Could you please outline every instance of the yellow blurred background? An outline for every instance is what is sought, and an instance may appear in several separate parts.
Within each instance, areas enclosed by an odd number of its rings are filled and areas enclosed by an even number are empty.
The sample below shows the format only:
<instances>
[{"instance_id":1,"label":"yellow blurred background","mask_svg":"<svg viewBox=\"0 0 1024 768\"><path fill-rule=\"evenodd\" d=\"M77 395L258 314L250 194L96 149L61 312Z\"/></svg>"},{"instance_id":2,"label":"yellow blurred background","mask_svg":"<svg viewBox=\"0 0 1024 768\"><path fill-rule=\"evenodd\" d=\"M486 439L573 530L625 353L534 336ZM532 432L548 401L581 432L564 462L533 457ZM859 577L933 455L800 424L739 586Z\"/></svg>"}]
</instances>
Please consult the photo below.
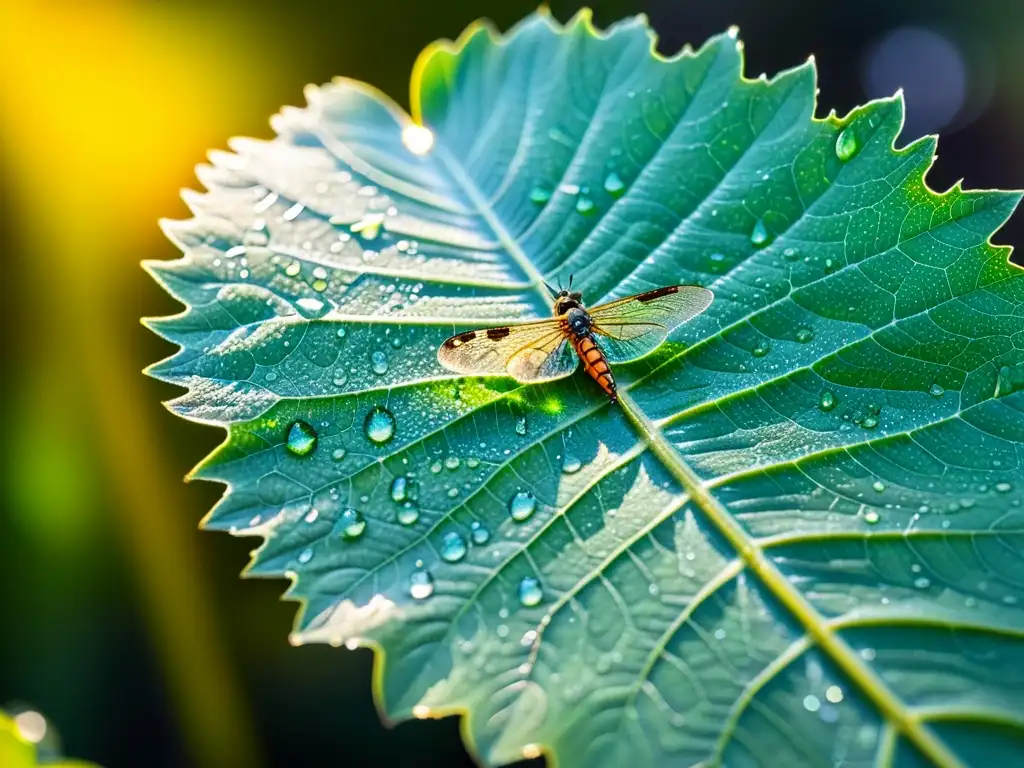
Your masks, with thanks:
<instances>
[{"instance_id":1,"label":"yellow blurred background","mask_svg":"<svg viewBox=\"0 0 1024 768\"><path fill-rule=\"evenodd\" d=\"M302 85L343 74L372 82L405 104L408 75L418 50L437 37L452 37L477 16L490 16L504 29L536 6L519 0L406 2L187 0L0 0L0 241L3 257L3 402L4 450L0 558L4 637L0 649L0 706L37 706L61 733L67 754L115 766L288 766L401 762L423 765L468 765L454 722L405 724L391 734L379 723L370 698L370 653L290 647L286 641L294 606L277 600L284 583L239 581L251 542L197 531L197 522L220 494L216 486L182 484L185 473L222 439L220 431L179 421L160 406L177 391L140 375L141 368L173 351L138 323L138 317L173 313L179 309L138 267L140 259L177 256L155 224L159 217L186 218L178 188L197 187L192 167L234 134L270 138L268 119L282 104L301 104ZM822 106L842 112L904 74L880 54L894 29L926 29L951 44L953 71L916 62L924 74L906 94L921 131L946 128L932 185L942 188L963 175L966 187L1020 187L1024 178L1022 82L1024 7L1000 0L954 3L946 0L812 4L795 0L694 2L593 2L599 26L640 10L648 13L668 52L739 23L753 74L793 66L815 52L822 72ZM962 74L964 97L952 106L938 100ZM997 240L1017 244L1024 229L1017 217ZM555 2L553 12L564 21L578 6Z\"/></svg>"}]
</instances>

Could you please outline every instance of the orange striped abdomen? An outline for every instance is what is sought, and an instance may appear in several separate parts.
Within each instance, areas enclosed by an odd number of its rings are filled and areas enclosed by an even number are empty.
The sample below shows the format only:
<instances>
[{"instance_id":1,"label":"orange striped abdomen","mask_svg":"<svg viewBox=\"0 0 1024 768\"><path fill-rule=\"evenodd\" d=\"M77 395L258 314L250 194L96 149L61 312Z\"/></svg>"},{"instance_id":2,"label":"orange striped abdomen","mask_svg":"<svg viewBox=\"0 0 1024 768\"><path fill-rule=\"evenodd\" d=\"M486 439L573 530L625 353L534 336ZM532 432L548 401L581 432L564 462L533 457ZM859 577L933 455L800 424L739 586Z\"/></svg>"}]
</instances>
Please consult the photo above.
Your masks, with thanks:
<instances>
[{"instance_id":1,"label":"orange striped abdomen","mask_svg":"<svg viewBox=\"0 0 1024 768\"><path fill-rule=\"evenodd\" d=\"M613 375L602 351L590 334L583 336L577 336L573 341L574 347L583 364L585 372L592 377L614 403L617 399L616 386Z\"/></svg>"}]
</instances>

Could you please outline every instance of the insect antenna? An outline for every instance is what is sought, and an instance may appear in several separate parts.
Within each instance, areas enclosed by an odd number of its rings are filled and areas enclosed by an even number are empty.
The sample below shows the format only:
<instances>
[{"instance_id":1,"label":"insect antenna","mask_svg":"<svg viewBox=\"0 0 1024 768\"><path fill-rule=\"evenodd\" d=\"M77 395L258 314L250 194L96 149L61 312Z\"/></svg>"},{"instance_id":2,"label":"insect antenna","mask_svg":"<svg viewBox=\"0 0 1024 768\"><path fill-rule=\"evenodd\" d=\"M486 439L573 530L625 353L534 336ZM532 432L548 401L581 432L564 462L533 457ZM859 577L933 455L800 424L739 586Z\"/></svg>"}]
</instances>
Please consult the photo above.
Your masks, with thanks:
<instances>
[{"instance_id":1,"label":"insect antenna","mask_svg":"<svg viewBox=\"0 0 1024 768\"><path fill-rule=\"evenodd\" d=\"M545 281L542 280L542 281L544 285L547 289L553 296L557 295L558 291Z\"/></svg>"},{"instance_id":2,"label":"insect antenna","mask_svg":"<svg viewBox=\"0 0 1024 768\"><path fill-rule=\"evenodd\" d=\"M570 291L572 288L573 277L573 273L570 273L568 287Z\"/></svg>"}]
</instances>

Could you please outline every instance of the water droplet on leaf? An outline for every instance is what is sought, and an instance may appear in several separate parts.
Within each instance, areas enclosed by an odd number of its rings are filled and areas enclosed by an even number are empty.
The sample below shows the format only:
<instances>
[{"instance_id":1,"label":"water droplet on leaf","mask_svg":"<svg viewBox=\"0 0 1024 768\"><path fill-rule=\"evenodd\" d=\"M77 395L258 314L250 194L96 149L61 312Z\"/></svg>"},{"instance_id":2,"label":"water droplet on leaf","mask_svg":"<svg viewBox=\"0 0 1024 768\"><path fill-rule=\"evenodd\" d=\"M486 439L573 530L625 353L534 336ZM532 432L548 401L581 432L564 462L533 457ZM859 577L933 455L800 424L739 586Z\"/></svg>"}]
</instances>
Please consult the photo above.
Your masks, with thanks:
<instances>
[{"instance_id":1,"label":"water droplet on leaf","mask_svg":"<svg viewBox=\"0 0 1024 768\"><path fill-rule=\"evenodd\" d=\"M380 406L376 406L367 414L364 424L364 430L368 439L374 443L380 445L387 443L393 438L396 427L396 421L390 411Z\"/></svg>"},{"instance_id":2,"label":"water droplet on leaf","mask_svg":"<svg viewBox=\"0 0 1024 768\"><path fill-rule=\"evenodd\" d=\"M837 156L841 161L845 162L851 159L858 151L858 142L852 127L848 127L841 131L837 138L835 148Z\"/></svg>"},{"instance_id":3,"label":"water droplet on leaf","mask_svg":"<svg viewBox=\"0 0 1024 768\"><path fill-rule=\"evenodd\" d=\"M568 474L573 474L579 471L582 467L582 463L580 459L574 455L567 453L563 459L562 468L563 473Z\"/></svg>"},{"instance_id":4,"label":"water droplet on leaf","mask_svg":"<svg viewBox=\"0 0 1024 768\"><path fill-rule=\"evenodd\" d=\"M532 492L519 492L513 496L509 504L509 512L512 519L518 522L522 522L528 519L534 512L536 508L536 498Z\"/></svg>"},{"instance_id":5,"label":"water droplet on leaf","mask_svg":"<svg viewBox=\"0 0 1024 768\"><path fill-rule=\"evenodd\" d=\"M621 178L613 170L605 177L604 186L605 190L610 194L616 197L621 196L625 190L625 185Z\"/></svg>"},{"instance_id":6,"label":"water droplet on leaf","mask_svg":"<svg viewBox=\"0 0 1024 768\"><path fill-rule=\"evenodd\" d=\"M937 398L944 396L945 391L943 387L937 383L933 383L929 389L929 394Z\"/></svg>"},{"instance_id":7,"label":"water droplet on leaf","mask_svg":"<svg viewBox=\"0 0 1024 768\"><path fill-rule=\"evenodd\" d=\"M467 545L465 539L457 532L452 531L445 534L442 540L440 553L443 560L447 562L453 563L462 559L467 552Z\"/></svg>"},{"instance_id":8,"label":"water droplet on leaf","mask_svg":"<svg viewBox=\"0 0 1024 768\"><path fill-rule=\"evenodd\" d=\"M422 570L417 570L410 576L409 587L409 593L414 599L421 600L425 599L432 595L434 590L434 582L433 578L429 572Z\"/></svg>"},{"instance_id":9,"label":"water droplet on leaf","mask_svg":"<svg viewBox=\"0 0 1024 768\"><path fill-rule=\"evenodd\" d=\"M550 200L551 194L550 190L540 186L536 186L531 191L529 197L531 202L537 205L544 205Z\"/></svg>"},{"instance_id":10,"label":"water droplet on leaf","mask_svg":"<svg viewBox=\"0 0 1024 768\"><path fill-rule=\"evenodd\" d=\"M828 412L836 408L837 400L834 394L830 391L826 391L821 394L819 401L819 407L821 411Z\"/></svg>"},{"instance_id":11,"label":"water droplet on leaf","mask_svg":"<svg viewBox=\"0 0 1024 768\"><path fill-rule=\"evenodd\" d=\"M518 586L518 594L521 604L527 607L532 607L537 605L543 600L543 591L537 578L527 576L522 578Z\"/></svg>"},{"instance_id":12,"label":"water droplet on leaf","mask_svg":"<svg viewBox=\"0 0 1024 768\"><path fill-rule=\"evenodd\" d=\"M807 343L814 339L814 331L809 328L800 328L796 334L796 340L800 343Z\"/></svg>"},{"instance_id":13,"label":"water droplet on leaf","mask_svg":"<svg viewBox=\"0 0 1024 768\"><path fill-rule=\"evenodd\" d=\"M484 524L478 521L474 521L471 525L471 537L475 545L485 545L490 539L490 531Z\"/></svg>"},{"instance_id":14,"label":"water droplet on leaf","mask_svg":"<svg viewBox=\"0 0 1024 768\"><path fill-rule=\"evenodd\" d=\"M350 540L359 538L365 531L367 524L365 519L359 511L353 508L346 508L341 513L335 525L335 531L344 538Z\"/></svg>"},{"instance_id":15,"label":"water droplet on leaf","mask_svg":"<svg viewBox=\"0 0 1024 768\"><path fill-rule=\"evenodd\" d=\"M314 428L306 422L301 420L296 420L291 425L287 434L286 446L291 453L297 456L305 456L313 452L316 447L318 440L318 435Z\"/></svg>"},{"instance_id":16,"label":"water droplet on leaf","mask_svg":"<svg viewBox=\"0 0 1024 768\"><path fill-rule=\"evenodd\" d=\"M377 350L371 353L371 364L373 372L378 375L382 375L388 372L389 366L387 355L382 350Z\"/></svg>"},{"instance_id":17,"label":"water droplet on leaf","mask_svg":"<svg viewBox=\"0 0 1024 768\"><path fill-rule=\"evenodd\" d=\"M764 222L762 219L758 219L754 226L750 236L751 243L756 247L760 248L769 244L770 240L770 235Z\"/></svg>"}]
</instances>

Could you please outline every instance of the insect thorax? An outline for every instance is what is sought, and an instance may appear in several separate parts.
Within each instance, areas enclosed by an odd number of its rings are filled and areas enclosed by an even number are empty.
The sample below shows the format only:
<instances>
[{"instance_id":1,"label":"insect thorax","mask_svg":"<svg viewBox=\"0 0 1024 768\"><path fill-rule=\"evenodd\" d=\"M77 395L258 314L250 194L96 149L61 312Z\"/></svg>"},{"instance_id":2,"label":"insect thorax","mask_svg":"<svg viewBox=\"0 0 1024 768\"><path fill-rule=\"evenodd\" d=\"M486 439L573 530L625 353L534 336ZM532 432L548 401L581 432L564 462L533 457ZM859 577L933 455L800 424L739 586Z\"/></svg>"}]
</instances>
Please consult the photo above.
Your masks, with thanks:
<instances>
[{"instance_id":1,"label":"insect thorax","mask_svg":"<svg viewBox=\"0 0 1024 768\"><path fill-rule=\"evenodd\" d=\"M590 332L592 321L588 312L584 309L578 306L572 306L565 313L565 321L570 331L579 337Z\"/></svg>"}]
</instances>

